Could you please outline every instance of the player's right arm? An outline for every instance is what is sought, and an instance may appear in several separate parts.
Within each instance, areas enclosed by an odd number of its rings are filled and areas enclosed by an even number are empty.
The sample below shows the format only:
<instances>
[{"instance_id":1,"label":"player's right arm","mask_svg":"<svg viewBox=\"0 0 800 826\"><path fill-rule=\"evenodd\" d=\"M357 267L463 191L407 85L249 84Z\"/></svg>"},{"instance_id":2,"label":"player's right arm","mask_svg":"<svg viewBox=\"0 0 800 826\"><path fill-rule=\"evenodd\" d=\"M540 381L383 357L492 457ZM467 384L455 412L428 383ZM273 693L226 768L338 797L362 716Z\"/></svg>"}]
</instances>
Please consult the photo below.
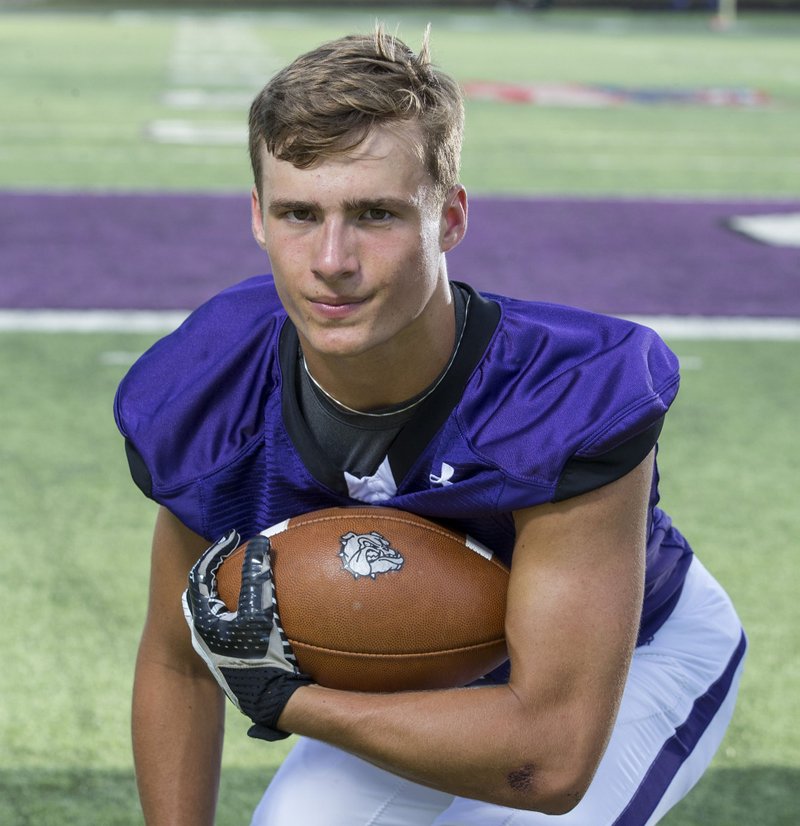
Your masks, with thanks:
<instances>
[{"instance_id":1,"label":"player's right arm","mask_svg":"<svg viewBox=\"0 0 800 826\"><path fill-rule=\"evenodd\" d=\"M150 826L209 826L214 823L224 728L224 696L203 661L194 651L181 607L181 594L185 590L189 570L208 545L207 541L187 528L166 509L160 508L153 537L149 605L137 659L133 694L132 731L137 782L146 824Z\"/></svg>"}]
</instances>

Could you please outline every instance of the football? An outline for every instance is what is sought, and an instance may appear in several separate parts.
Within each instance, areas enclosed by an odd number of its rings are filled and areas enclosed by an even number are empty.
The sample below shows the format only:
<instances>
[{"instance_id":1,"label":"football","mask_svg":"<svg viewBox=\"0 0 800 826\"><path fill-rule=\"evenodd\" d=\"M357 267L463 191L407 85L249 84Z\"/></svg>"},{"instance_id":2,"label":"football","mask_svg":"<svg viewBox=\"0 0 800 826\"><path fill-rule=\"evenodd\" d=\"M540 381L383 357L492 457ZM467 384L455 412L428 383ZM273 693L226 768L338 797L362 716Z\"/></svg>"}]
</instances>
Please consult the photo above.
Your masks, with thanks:
<instances>
[{"instance_id":1,"label":"football","mask_svg":"<svg viewBox=\"0 0 800 826\"><path fill-rule=\"evenodd\" d=\"M262 532L270 538L275 597L281 624L295 654L299 669L325 687L364 691L393 691L455 687L469 684L504 662L507 657L504 630L508 570L490 551L470 538L413 514L387 507L328 508L290 519ZM237 607L245 542L228 557L216 572L219 596L232 611Z\"/></svg>"}]
</instances>

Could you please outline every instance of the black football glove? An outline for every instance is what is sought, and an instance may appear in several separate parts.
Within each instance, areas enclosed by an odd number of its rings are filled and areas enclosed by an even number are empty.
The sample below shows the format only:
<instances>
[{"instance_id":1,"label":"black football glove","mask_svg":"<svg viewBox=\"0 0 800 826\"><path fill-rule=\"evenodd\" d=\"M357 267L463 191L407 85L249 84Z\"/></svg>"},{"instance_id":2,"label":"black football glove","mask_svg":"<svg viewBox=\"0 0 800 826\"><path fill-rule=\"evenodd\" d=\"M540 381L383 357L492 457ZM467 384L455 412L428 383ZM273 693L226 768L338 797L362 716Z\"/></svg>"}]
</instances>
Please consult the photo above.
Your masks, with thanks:
<instances>
[{"instance_id":1,"label":"black football glove","mask_svg":"<svg viewBox=\"0 0 800 826\"><path fill-rule=\"evenodd\" d=\"M191 631L193 647L204 660L229 699L254 723L247 733L252 737L268 740L280 740L290 735L277 729L277 720L294 691L313 682L299 672L290 646L281 629L275 603L269 554L271 542L262 534L250 540L244 555L241 587L237 611L231 612L218 595L216 572L221 564L240 545L240 535L232 531L204 552L190 572L188 588L183 595L184 614Z\"/></svg>"}]
</instances>

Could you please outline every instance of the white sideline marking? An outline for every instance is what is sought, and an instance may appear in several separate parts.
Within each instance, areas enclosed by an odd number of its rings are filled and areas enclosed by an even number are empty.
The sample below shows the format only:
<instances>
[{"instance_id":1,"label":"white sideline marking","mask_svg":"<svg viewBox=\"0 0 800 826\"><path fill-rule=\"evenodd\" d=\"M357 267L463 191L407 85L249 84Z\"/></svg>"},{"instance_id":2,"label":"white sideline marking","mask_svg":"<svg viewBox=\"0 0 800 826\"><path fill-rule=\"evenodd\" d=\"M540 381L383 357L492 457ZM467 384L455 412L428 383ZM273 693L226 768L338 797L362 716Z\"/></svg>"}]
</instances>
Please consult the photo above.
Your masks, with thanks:
<instances>
[{"instance_id":1,"label":"white sideline marking","mask_svg":"<svg viewBox=\"0 0 800 826\"><path fill-rule=\"evenodd\" d=\"M666 339L733 340L766 340L789 341L800 340L800 319L790 318L682 316L648 316L630 315L625 318L653 329Z\"/></svg>"},{"instance_id":2,"label":"white sideline marking","mask_svg":"<svg viewBox=\"0 0 800 826\"><path fill-rule=\"evenodd\" d=\"M176 108L191 109L199 108L232 109L242 112L249 108L254 96L250 90L244 91L211 91L203 89L187 89L177 89L165 92L162 97L162 103Z\"/></svg>"},{"instance_id":3,"label":"white sideline marking","mask_svg":"<svg viewBox=\"0 0 800 826\"><path fill-rule=\"evenodd\" d=\"M156 120L146 125L145 137L157 143L210 146L247 145L246 113L255 94L282 64L254 32L250 21L246 18L226 17L221 18L187 14L179 17L169 58L168 85L162 96L162 103L180 110L239 110L242 116L235 122L197 122L177 120Z\"/></svg>"},{"instance_id":4,"label":"white sideline marking","mask_svg":"<svg viewBox=\"0 0 800 826\"><path fill-rule=\"evenodd\" d=\"M754 215L743 215L735 216L729 220L729 225L735 230L764 243L775 246L800 248L800 212Z\"/></svg>"},{"instance_id":5,"label":"white sideline marking","mask_svg":"<svg viewBox=\"0 0 800 826\"><path fill-rule=\"evenodd\" d=\"M206 123L178 120L158 120L149 123L145 128L145 136L158 143L193 145L246 145L248 139L247 128L238 123Z\"/></svg>"},{"instance_id":6,"label":"white sideline marking","mask_svg":"<svg viewBox=\"0 0 800 826\"><path fill-rule=\"evenodd\" d=\"M181 324L188 314L188 311L124 311L102 310L0 310L0 332L83 333L111 332L130 333L143 333L171 331Z\"/></svg>"},{"instance_id":7,"label":"white sideline marking","mask_svg":"<svg viewBox=\"0 0 800 826\"><path fill-rule=\"evenodd\" d=\"M174 330L187 316L190 311L78 310L7 310L0 310L0 332L85 333L105 332L136 333L164 332ZM633 315L626 318L653 329L666 339L800 341L800 319L788 318L771 318Z\"/></svg>"},{"instance_id":8,"label":"white sideline marking","mask_svg":"<svg viewBox=\"0 0 800 826\"><path fill-rule=\"evenodd\" d=\"M268 48L266 43L254 33L251 23L244 19L186 14L179 17L169 57L168 72L170 86L178 88L227 89L249 90L254 95L282 64Z\"/></svg>"}]
</instances>

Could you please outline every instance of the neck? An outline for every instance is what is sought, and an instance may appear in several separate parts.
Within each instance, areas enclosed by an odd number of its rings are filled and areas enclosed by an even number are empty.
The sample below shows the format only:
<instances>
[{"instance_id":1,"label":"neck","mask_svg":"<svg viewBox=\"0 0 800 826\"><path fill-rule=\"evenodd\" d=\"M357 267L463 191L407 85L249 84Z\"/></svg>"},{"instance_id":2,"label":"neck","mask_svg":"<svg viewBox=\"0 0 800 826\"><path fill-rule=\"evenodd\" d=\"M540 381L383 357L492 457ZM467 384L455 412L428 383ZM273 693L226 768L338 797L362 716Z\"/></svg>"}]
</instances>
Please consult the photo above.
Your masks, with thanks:
<instances>
[{"instance_id":1,"label":"neck","mask_svg":"<svg viewBox=\"0 0 800 826\"><path fill-rule=\"evenodd\" d=\"M448 364L454 348L454 337L447 350L434 359L433 354L425 363L412 362L417 370L410 370L408 355L393 359L369 357L363 360L357 357L345 359L338 358L333 368L325 359L304 358L305 366L313 382L323 393L340 406L352 412L368 412L396 406L419 395L434 382Z\"/></svg>"},{"instance_id":2,"label":"neck","mask_svg":"<svg viewBox=\"0 0 800 826\"><path fill-rule=\"evenodd\" d=\"M454 305L450 299L441 318L423 321L422 330L415 326L404 335L364 353L351 356L331 356L311 350L301 338L301 345L305 366L314 384L333 401L347 410L366 413L399 405L416 397L432 385L449 364L455 349L456 337Z\"/></svg>"}]
</instances>

